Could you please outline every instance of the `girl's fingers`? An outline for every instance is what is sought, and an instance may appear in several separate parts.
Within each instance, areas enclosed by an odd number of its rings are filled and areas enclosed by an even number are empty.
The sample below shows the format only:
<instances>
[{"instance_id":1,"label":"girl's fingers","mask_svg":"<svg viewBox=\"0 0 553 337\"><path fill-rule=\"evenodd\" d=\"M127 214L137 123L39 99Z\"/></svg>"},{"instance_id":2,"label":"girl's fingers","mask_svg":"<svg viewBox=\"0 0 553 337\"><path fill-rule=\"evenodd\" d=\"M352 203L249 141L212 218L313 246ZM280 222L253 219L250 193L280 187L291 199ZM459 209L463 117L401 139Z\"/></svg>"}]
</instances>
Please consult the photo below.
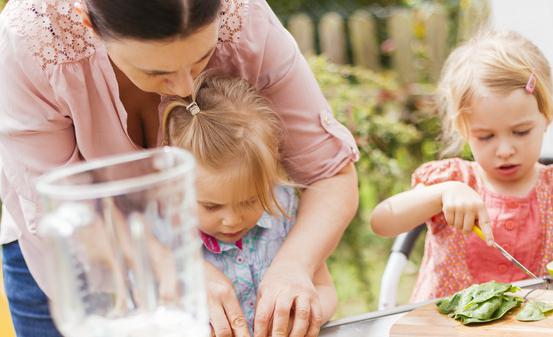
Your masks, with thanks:
<instances>
[{"instance_id":1,"label":"girl's fingers","mask_svg":"<svg viewBox=\"0 0 553 337\"><path fill-rule=\"evenodd\" d=\"M487 241L488 246L492 246L494 241L493 233L487 213L487 212L484 208L479 211L478 216L478 220L479 226L483 233L486 238L486 243Z\"/></svg>"},{"instance_id":2,"label":"girl's fingers","mask_svg":"<svg viewBox=\"0 0 553 337\"><path fill-rule=\"evenodd\" d=\"M247 323L241 309L240 304L233 289L223 286L215 284L211 284L210 290L208 293L208 305L210 322L215 336L218 337L251 337L249 331Z\"/></svg>"},{"instance_id":3,"label":"girl's fingers","mask_svg":"<svg viewBox=\"0 0 553 337\"><path fill-rule=\"evenodd\" d=\"M463 223L462 228L464 233L468 233L473 229L471 228L475 225L475 221L476 217L474 213L470 212L464 215Z\"/></svg>"},{"instance_id":4,"label":"girl's fingers","mask_svg":"<svg viewBox=\"0 0 553 337\"><path fill-rule=\"evenodd\" d=\"M453 214L453 225L456 229L461 230L462 230L463 226L463 213L458 210L456 210Z\"/></svg>"},{"instance_id":5,"label":"girl's fingers","mask_svg":"<svg viewBox=\"0 0 553 337\"><path fill-rule=\"evenodd\" d=\"M454 227L454 212L447 207L444 207L442 211L446 220L447 224Z\"/></svg>"},{"instance_id":6,"label":"girl's fingers","mask_svg":"<svg viewBox=\"0 0 553 337\"><path fill-rule=\"evenodd\" d=\"M216 335L212 325L211 326L211 322L210 325L211 337L216 337Z\"/></svg>"},{"instance_id":7,"label":"girl's fingers","mask_svg":"<svg viewBox=\"0 0 553 337\"><path fill-rule=\"evenodd\" d=\"M211 305L210 308L210 322L214 336L219 337L232 337L232 330L229 323L223 308L221 305Z\"/></svg>"},{"instance_id":8,"label":"girl's fingers","mask_svg":"<svg viewBox=\"0 0 553 337\"><path fill-rule=\"evenodd\" d=\"M249 331L247 323L237 298L234 294L231 298L229 298L223 303L226 319L230 326L231 332L230 336L239 337L251 337Z\"/></svg>"}]
</instances>

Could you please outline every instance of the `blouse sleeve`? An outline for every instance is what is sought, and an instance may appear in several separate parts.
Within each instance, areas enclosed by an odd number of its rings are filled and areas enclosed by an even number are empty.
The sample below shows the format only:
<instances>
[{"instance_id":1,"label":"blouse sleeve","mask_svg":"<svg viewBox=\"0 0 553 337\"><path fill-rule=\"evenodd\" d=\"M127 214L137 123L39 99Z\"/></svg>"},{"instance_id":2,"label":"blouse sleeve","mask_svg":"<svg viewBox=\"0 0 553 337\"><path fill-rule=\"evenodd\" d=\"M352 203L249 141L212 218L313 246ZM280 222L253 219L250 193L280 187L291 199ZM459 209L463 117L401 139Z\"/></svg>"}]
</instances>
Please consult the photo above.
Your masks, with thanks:
<instances>
[{"instance_id":1,"label":"blouse sleeve","mask_svg":"<svg viewBox=\"0 0 553 337\"><path fill-rule=\"evenodd\" d=\"M293 38L282 25L265 1L253 0L249 4L248 14L241 31L240 41L238 47L239 66L247 79L260 90L262 94L270 100L283 121L285 132L283 143L283 162L288 172L296 182L310 184L318 180L333 176L347 164L358 159L359 155L353 135L336 120L305 59L302 55Z\"/></svg>"},{"instance_id":2,"label":"blouse sleeve","mask_svg":"<svg viewBox=\"0 0 553 337\"><path fill-rule=\"evenodd\" d=\"M53 91L48 81L46 74L32 54L20 46L14 47L12 41L3 36L0 40L0 117L2 121L0 128L0 160L2 164L2 200L17 224L22 229L26 226L29 231L35 232L38 200L34 186L36 177L48 170L78 160L79 157L71 118L60 111Z\"/></svg>"},{"instance_id":3,"label":"blouse sleeve","mask_svg":"<svg viewBox=\"0 0 553 337\"><path fill-rule=\"evenodd\" d=\"M469 183L471 179L467 179L469 175L469 166L467 162L457 158L449 159L437 161L433 161L425 163L415 170L412 176L412 186L414 187L419 184L426 185L431 185L441 183L448 181L459 181Z\"/></svg>"}]
</instances>

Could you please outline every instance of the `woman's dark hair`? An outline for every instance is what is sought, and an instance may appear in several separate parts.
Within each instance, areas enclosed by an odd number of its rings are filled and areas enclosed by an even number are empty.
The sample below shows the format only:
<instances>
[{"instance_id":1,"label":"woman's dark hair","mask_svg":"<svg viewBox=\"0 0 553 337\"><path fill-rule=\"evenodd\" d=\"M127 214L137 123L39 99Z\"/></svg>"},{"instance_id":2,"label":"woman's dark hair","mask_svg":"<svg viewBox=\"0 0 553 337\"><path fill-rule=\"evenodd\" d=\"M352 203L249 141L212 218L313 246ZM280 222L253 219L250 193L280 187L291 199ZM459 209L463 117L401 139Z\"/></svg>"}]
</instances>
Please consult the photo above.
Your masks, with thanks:
<instances>
[{"instance_id":1,"label":"woman's dark hair","mask_svg":"<svg viewBox=\"0 0 553 337\"><path fill-rule=\"evenodd\" d=\"M87 9L92 26L97 34L104 39L117 39L126 38L142 40L160 40L178 37L185 37L193 33L198 29L210 23L217 17L221 4L221 0L86 0Z\"/></svg>"}]
</instances>

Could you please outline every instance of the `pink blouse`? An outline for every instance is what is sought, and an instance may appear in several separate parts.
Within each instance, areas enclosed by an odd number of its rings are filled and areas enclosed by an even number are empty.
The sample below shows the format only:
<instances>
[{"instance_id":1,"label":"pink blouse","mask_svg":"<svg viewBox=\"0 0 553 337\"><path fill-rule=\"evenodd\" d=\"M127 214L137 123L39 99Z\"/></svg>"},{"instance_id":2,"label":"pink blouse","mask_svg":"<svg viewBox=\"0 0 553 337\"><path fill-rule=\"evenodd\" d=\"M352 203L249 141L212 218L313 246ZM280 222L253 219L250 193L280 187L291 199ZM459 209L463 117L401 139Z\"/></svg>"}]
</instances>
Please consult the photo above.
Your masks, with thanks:
<instances>
[{"instance_id":1,"label":"pink blouse","mask_svg":"<svg viewBox=\"0 0 553 337\"><path fill-rule=\"evenodd\" d=\"M127 114L119 97L118 85L104 45L82 25L72 6L73 0L20 0L9 2L0 16L0 119L1 197L9 216L3 219L1 229L2 243L18 239L29 267L41 287L48 293L44 277L43 264L40 257L46 248L36 234L37 219L41 212L37 209L38 199L34 185L35 178L48 170L76 162L113 154L139 150L129 137L127 130ZM286 31L264 0L223 0L219 40L215 53L208 67L218 67L230 74L244 78L257 87L274 105L276 111L282 116L286 131L283 141L283 159L289 173L298 182L306 184L334 175L348 163L358 158L358 151L351 133L336 121L306 62L290 34Z\"/></svg>"},{"instance_id":2,"label":"pink blouse","mask_svg":"<svg viewBox=\"0 0 553 337\"><path fill-rule=\"evenodd\" d=\"M541 171L538 182L531 192L525 197L504 196L488 190L477 173L477 163L456 159L450 159L423 164L413 175L412 186L419 184L430 185L448 181L460 181L466 183L481 195L487 209L496 242L504 248L519 261L537 275L546 274L545 266L553 257L553 206L551 195L553 188L553 166L544 166ZM496 249L489 247L473 233L465 235L447 224L443 214L438 214L427 222L428 228L425 244L425 251L418 278L411 300L416 302L450 295L473 284L494 280L501 282L511 282L528 278L526 274L500 254Z\"/></svg>"}]
</instances>

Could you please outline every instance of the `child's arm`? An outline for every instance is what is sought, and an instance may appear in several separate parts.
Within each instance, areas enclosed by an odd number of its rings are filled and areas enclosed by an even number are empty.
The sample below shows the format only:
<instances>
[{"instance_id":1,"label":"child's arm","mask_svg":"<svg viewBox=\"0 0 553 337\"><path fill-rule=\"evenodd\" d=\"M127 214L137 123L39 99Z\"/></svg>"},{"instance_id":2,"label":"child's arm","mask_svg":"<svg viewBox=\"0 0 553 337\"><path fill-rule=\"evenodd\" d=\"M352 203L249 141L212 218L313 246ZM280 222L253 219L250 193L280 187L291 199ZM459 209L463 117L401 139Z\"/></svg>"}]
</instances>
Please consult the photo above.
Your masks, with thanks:
<instances>
[{"instance_id":1,"label":"child's arm","mask_svg":"<svg viewBox=\"0 0 553 337\"><path fill-rule=\"evenodd\" d=\"M374 232L383 236L394 236L410 230L443 211L447 223L466 233L470 231L477 221L488 240L493 240L487 213L482 199L474 190L464 183L456 181L449 181L428 186L418 185L413 189L388 198L376 206L371 215L370 221Z\"/></svg>"}]
</instances>

